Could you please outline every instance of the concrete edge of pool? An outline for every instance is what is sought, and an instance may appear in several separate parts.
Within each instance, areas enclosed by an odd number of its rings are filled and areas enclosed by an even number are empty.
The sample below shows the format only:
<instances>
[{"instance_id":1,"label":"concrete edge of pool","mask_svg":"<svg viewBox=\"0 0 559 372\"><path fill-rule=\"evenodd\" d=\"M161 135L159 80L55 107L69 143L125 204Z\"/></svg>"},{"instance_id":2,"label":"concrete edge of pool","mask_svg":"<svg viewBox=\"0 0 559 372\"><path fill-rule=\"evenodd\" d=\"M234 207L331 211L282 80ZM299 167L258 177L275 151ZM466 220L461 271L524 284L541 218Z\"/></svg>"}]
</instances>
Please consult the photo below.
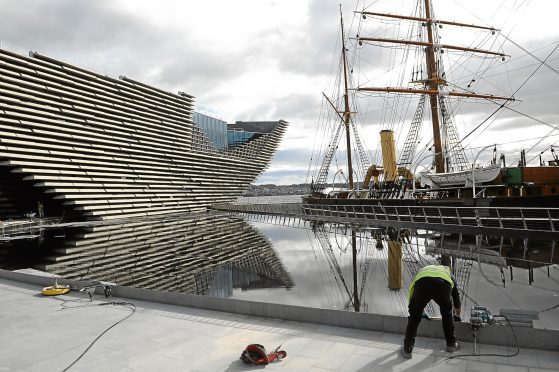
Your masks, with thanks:
<instances>
[{"instance_id":1,"label":"concrete edge of pool","mask_svg":"<svg viewBox=\"0 0 559 372\"><path fill-rule=\"evenodd\" d=\"M112 295L116 297L167 304L206 310L210 310L257 317L268 318L374 331L399 334L404 334L407 321L406 317L316 308L213 297L123 286L117 285L111 286ZM529 327L513 327L520 348L526 348L544 350L559 350L559 330L533 328ZM514 340L510 327L506 326L491 326L484 328L480 328L479 335L479 343L501 346L515 346ZM47 274L39 275L23 272L18 272L0 269L0 278L45 287L53 284L53 277ZM432 338L443 338L440 320L423 320L419 328L417 336ZM455 323L458 341L472 342L472 331L468 323ZM95 282L93 281L81 281L58 278L59 284L68 284L73 287L82 287ZM103 295L102 288L97 288L96 293Z\"/></svg>"}]
</instances>

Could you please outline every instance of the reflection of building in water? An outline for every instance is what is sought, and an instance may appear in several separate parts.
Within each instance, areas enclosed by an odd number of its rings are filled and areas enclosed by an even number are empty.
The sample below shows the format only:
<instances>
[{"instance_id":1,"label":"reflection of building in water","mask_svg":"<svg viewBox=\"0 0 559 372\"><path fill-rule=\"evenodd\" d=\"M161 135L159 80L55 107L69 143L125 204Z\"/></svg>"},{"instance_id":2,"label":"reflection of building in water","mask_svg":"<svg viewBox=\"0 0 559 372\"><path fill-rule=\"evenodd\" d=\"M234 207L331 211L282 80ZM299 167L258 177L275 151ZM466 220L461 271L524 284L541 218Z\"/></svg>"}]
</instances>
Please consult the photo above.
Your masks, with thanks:
<instances>
[{"instance_id":1,"label":"reflection of building in water","mask_svg":"<svg viewBox=\"0 0 559 372\"><path fill-rule=\"evenodd\" d=\"M230 218L222 216L203 214L184 217L180 219L145 220L136 222L94 226L69 233L63 247L55 249L55 254L46 258L47 263L40 269L72 279L113 281L120 285L181 292L230 296L233 288L292 287L293 283L268 239L241 219Z\"/></svg>"},{"instance_id":2,"label":"reflection of building in water","mask_svg":"<svg viewBox=\"0 0 559 372\"><path fill-rule=\"evenodd\" d=\"M247 290L282 287L289 288L294 285L288 277L286 281L288 284L283 283L276 278L277 275L268 275L259 273L258 267L262 266L258 260L253 260L253 264L257 267L251 269L250 264L246 264L242 262L238 263L227 263L219 267L215 273L209 273L214 277L210 277L211 281L207 286L207 292L197 293L208 295L215 297L230 297L233 293L233 288L239 288L244 291ZM264 272L268 272L268 268L262 267ZM202 283L205 280L200 279ZM208 273L203 273L204 276Z\"/></svg>"}]
</instances>

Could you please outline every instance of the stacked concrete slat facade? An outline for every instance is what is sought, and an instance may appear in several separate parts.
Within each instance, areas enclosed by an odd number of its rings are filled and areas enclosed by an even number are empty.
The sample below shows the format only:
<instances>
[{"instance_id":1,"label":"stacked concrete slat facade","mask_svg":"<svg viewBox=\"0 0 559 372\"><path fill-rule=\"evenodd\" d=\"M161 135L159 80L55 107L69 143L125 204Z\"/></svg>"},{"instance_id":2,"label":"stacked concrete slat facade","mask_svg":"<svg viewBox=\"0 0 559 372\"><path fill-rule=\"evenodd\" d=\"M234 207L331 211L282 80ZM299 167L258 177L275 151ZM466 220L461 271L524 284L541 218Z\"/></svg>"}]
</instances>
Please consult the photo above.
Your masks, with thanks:
<instances>
[{"instance_id":1,"label":"stacked concrete slat facade","mask_svg":"<svg viewBox=\"0 0 559 372\"><path fill-rule=\"evenodd\" d=\"M113 79L35 53L28 57L0 49L0 174L3 180L0 184L0 207L8 213L24 208L33 209L38 200L45 204L46 213L62 212L83 219L110 219L139 216L152 216L201 210L214 202L234 200L269 163L287 126L287 122L279 121L272 131L229 151L218 151L192 120L194 98L186 94L171 94L124 77Z\"/></svg>"},{"instance_id":2,"label":"stacked concrete slat facade","mask_svg":"<svg viewBox=\"0 0 559 372\"><path fill-rule=\"evenodd\" d=\"M271 245L270 241L241 218L233 218L222 215L203 213L175 219L165 218L159 221L149 220L88 227L65 231L70 235L61 246L55 246L53 254L46 258L45 266L40 265L36 268L73 279L112 281L122 285L199 294L207 294L217 273L221 270L252 273L259 278L252 278L252 282L265 281L266 285L277 287L292 287L294 284ZM239 284L234 282L224 283L224 290L231 289Z\"/></svg>"}]
</instances>

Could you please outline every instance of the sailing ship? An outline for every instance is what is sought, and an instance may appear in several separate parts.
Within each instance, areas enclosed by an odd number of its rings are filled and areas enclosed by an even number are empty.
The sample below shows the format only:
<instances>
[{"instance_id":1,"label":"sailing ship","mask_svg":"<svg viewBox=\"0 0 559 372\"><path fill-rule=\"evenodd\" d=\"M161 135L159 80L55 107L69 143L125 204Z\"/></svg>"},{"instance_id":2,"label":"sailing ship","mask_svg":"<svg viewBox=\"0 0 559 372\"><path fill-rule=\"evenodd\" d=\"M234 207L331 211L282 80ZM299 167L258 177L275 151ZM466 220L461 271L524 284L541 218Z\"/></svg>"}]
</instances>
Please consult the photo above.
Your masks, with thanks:
<instances>
[{"instance_id":1,"label":"sailing ship","mask_svg":"<svg viewBox=\"0 0 559 372\"><path fill-rule=\"evenodd\" d=\"M373 12L366 8L355 12L361 21L369 19L400 25L405 22L412 25L408 36L415 34L417 38L397 38L371 37L364 31L366 26L360 22L356 37L347 37L341 15L341 49L337 97L330 98L324 93L325 107L331 112L323 116L333 119L329 144L323 151L322 165L315 167L309 195L303 197L303 203L313 205L347 203L382 205L429 205L517 207L559 207L559 160L552 145L548 147L551 157L546 163L540 153L540 165L530 165L523 150L517 165L507 167L504 154L497 158L497 143L482 147L470 162L453 118L453 99L458 98L461 104L466 100L481 100L495 104L496 110L483 123L476 123L478 128L497 112L517 101L514 95L497 95L474 92L472 86L477 84L478 74L463 84L449 81L455 66L445 67L444 51L479 56L482 60L505 62L508 57L503 51L479 47L471 47L442 43L439 29L444 26L475 30L491 36L500 34L496 27L435 19L431 0L419 0L411 15ZM356 118L363 119L359 107L365 96L384 94L385 99L415 96L419 97L415 113L408 125L408 134L397 159L394 132L390 127L381 131L382 164L371 164L357 132ZM411 69L410 86L390 87L370 87L365 84L354 84L354 69L358 66L349 62L350 44L361 50L372 47L401 48L407 57L414 49L419 61ZM329 187L328 177L333 167L334 155L344 137L347 167L347 177L343 187L336 185ZM418 145L425 111L429 112L432 131L432 144L418 152ZM479 155L493 148L493 158L488 165L477 165ZM416 172L421 162L432 157L432 169ZM543 66L547 63L534 56ZM363 182L356 180L360 175ZM400 64L408 61L405 57ZM399 116L406 114L398 111Z\"/></svg>"}]
</instances>

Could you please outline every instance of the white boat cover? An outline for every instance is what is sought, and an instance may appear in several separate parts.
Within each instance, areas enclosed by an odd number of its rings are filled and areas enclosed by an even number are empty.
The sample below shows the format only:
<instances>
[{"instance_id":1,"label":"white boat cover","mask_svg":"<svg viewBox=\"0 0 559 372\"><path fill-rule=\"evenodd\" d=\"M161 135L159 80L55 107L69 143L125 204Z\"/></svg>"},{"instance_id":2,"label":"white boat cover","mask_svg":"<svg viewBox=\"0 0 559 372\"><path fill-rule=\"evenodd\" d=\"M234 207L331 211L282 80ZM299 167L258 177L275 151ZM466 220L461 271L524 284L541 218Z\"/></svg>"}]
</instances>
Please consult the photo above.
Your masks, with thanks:
<instances>
[{"instance_id":1,"label":"white boat cover","mask_svg":"<svg viewBox=\"0 0 559 372\"><path fill-rule=\"evenodd\" d=\"M499 175L500 169L500 164L490 164L492 165L482 167L474 168L465 171L442 173L421 172L419 175L422 186L429 186L433 188L452 186L467 186L472 185L472 180L475 179L475 183L478 184L494 180Z\"/></svg>"}]
</instances>

